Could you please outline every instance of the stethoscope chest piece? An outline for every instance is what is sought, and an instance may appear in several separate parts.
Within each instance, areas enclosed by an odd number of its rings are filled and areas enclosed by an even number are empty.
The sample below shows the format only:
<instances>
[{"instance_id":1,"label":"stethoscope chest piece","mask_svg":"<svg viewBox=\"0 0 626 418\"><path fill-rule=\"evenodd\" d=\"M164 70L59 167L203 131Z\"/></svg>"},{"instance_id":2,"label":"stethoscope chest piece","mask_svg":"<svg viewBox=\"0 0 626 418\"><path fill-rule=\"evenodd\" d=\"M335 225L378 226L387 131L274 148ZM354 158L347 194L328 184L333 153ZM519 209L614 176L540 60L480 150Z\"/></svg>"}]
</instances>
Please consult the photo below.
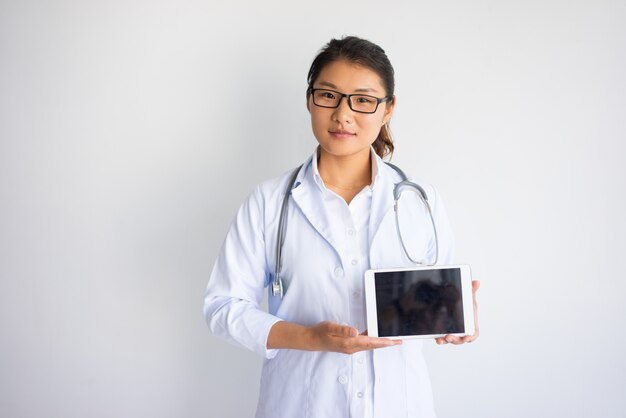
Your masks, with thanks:
<instances>
[{"instance_id":1,"label":"stethoscope chest piece","mask_svg":"<svg viewBox=\"0 0 626 418\"><path fill-rule=\"evenodd\" d=\"M275 296L279 296L282 300L283 294L283 283L280 277L278 275L276 279L272 282L272 295Z\"/></svg>"}]
</instances>

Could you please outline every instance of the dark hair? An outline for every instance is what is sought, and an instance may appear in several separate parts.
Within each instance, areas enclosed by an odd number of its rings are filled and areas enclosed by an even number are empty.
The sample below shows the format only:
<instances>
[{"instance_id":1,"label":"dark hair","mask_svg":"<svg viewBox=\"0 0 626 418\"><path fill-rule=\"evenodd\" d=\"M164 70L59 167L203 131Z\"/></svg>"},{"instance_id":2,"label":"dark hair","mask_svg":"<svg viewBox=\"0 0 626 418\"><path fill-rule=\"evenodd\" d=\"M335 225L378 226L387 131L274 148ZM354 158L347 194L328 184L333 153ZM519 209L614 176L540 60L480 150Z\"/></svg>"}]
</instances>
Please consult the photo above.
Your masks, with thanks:
<instances>
[{"instance_id":1,"label":"dark hair","mask_svg":"<svg viewBox=\"0 0 626 418\"><path fill-rule=\"evenodd\" d=\"M345 60L368 68L376 72L380 77L386 90L386 96L393 97L395 84L394 77L394 70L384 50L379 46L367 40L352 36L348 36L340 39L333 39L322 48L311 64L307 79L308 84L307 97L309 96L314 83L325 66L339 60ZM393 153L394 147L388 124L384 124L373 144L375 152L382 158Z\"/></svg>"}]
</instances>

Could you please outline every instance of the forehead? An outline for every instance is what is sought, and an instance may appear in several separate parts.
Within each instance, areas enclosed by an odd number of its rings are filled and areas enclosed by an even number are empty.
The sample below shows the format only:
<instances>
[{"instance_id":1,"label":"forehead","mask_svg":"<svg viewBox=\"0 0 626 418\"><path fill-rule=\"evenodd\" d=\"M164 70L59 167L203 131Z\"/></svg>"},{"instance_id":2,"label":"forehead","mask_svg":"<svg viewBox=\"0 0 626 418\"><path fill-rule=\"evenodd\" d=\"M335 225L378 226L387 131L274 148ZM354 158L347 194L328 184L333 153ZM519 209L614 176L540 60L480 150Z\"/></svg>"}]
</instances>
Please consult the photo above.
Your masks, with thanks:
<instances>
[{"instance_id":1,"label":"forehead","mask_svg":"<svg viewBox=\"0 0 626 418\"><path fill-rule=\"evenodd\" d=\"M343 92L360 92L367 91L375 93L382 93L385 91L380 76L373 70L365 66L342 60L331 62L323 68L314 84L314 87L332 87Z\"/></svg>"}]
</instances>

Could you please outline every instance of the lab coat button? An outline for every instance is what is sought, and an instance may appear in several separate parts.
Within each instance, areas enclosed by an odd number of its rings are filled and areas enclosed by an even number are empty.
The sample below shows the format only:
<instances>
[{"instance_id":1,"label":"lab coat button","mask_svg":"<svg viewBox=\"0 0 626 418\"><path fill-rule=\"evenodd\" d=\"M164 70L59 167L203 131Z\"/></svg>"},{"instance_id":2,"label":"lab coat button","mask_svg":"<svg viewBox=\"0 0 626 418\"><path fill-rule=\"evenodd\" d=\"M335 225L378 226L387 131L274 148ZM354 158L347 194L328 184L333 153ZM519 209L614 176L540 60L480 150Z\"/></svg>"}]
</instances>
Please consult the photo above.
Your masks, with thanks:
<instances>
[{"instance_id":1,"label":"lab coat button","mask_svg":"<svg viewBox=\"0 0 626 418\"><path fill-rule=\"evenodd\" d=\"M357 265L358 261L355 259L354 258L351 262L351 263L353 266Z\"/></svg>"},{"instance_id":2,"label":"lab coat button","mask_svg":"<svg viewBox=\"0 0 626 418\"><path fill-rule=\"evenodd\" d=\"M353 236L354 234L354 230L352 229L348 229L347 233L348 233L349 236Z\"/></svg>"},{"instance_id":3,"label":"lab coat button","mask_svg":"<svg viewBox=\"0 0 626 418\"><path fill-rule=\"evenodd\" d=\"M359 364L363 364L364 361L363 357L359 357L357 361Z\"/></svg>"},{"instance_id":4,"label":"lab coat button","mask_svg":"<svg viewBox=\"0 0 626 418\"><path fill-rule=\"evenodd\" d=\"M337 267L334 271L334 275L339 278L343 276L343 269L339 267Z\"/></svg>"},{"instance_id":5,"label":"lab coat button","mask_svg":"<svg viewBox=\"0 0 626 418\"><path fill-rule=\"evenodd\" d=\"M339 376L338 380L340 384L344 385L346 384L348 380L346 376L344 375L340 375L342 376Z\"/></svg>"},{"instance_id":6,"label":"lab coat button","mask_svg":"<svg viewBox=\"0 0 626 418\"><path fill-rule=\"evenodd\" d=\"M353 296L354 298L358 298L360 295L360 293L355 291L354 293L353 291Z\"/></svg>"},{"instance_id":7,"label":"lab coat button","mask_svg":"<svg viewBox=\"0 0 626 418\"><path fill-rule=\"evenodd\" d=\"M357 395L360 399L361 398L363 397L363 393L362 392L358 392Z\"/></svg>"}]
</instances>

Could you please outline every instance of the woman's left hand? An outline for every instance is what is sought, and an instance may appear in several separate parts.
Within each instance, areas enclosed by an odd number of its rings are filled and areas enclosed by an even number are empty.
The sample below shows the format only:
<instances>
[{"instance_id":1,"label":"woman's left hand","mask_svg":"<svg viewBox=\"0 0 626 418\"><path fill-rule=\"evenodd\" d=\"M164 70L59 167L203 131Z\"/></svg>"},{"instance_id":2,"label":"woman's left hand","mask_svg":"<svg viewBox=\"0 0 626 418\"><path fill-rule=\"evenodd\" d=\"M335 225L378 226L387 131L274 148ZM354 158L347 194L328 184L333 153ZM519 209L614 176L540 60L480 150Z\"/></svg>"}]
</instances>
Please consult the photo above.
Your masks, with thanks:
<instances>
[{"instance_id":1,"label":"woman's left hand","mask_svg":"<svg viewBox=\"0 0 626 418\"><path fill-rule=\"evenodd\" d=\"M435 341L438 344L445 344L449 343L457 345L468 343L472 342L478 338L479 334L478 314L478 310L476 298L476 294L480 286L480 282L476 280L472 280L472 290L474 311L474 315L475 331L473 335L467 335L462 337L456 336L450 334L443 337L436 338Z\"/></svg>"}]
</instances>

